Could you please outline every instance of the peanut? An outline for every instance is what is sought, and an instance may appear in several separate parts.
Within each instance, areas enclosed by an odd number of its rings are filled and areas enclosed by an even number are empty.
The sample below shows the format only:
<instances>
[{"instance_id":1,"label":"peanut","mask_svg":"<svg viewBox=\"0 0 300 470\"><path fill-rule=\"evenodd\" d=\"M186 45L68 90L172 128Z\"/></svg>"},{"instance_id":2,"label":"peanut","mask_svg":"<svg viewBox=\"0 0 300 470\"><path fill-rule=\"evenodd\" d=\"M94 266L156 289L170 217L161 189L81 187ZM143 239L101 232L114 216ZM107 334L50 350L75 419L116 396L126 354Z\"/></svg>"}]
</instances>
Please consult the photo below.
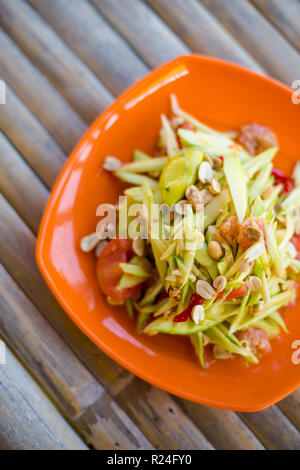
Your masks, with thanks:
<instances>
[{"instance_id":1,"label":"peanut","mask_svg":"<svg viewBox=\"0 0 300 470\"><path fill-rule=\"evenodd\" d=\"M132 248L134 252L136 255L141 257L144 255L145 249L145 243L143 239L139 238L138 239L134 239L132 243Z\"/></svg>"},{"instance_id":2,"label":"peanut","mask_svg":"<svg viewBox=\"0 0 300 470\"><path fill-rule=\"evenodd\" d=\"M80 246L81 250L85 252L89 252L93 250L98 244L100 240L96 232L91 234L86 236L82 238L80 242Z\"/></svg>"},{"instance_id":3,"label":"peanut","mask_svg":"<svg viewBox=\"0 0 300 470\"><path fill-rule=\"evenodd\" d=\"M221 245L216 241L210 241L208 245L208 252L212 259L213 258L215 260L219 260L223 255L223 251Z\"/></svg>"},{"instance_id":4,"label":"peanut","mask_svg":"<svg viewBox=\"0 0 300 470\"><path fill-rule=\"evenodd\" d=\"M191 314L192 319L196 325L197 325L205 319L205 314L204 309L201 305L197 305L193 307Z\"/></svg>"},{"instance_id":5,"label":"peanut","mask_svg":"<svg viewBox=\"0 0 300 470\"><path fill-rule=\"evenodd\" d=\"M103 164L103 168L107 170L112 172L116 171L121 168L122 164L120 160L115 157L111 156L107 156Z\"/></svg>"},{"instance_id":6,"label":"peanut","mask_svg":"<svg viewBox=\"0 0 300 470\"><path fill-rule=\"evenodd\" d=\"M261 279L256 276L249 276L246 280L245 282L247 287L252 291L254 292L258 292L262 287L262 283Z\"/></svg>"},{"instance_id":7,"label":"peanut","mask_svg":"<svg viewBox=\"0 0 300 470\"><path fill-rule=\"evenodd\" d=\"M220 193L221 192L221 188L220 184L217 180L213 178L211 183L209 187L210 192L214 195L216 195Z\"/></svg>"},{"instance_id":8,"label":"peanut","mask_svg":"<svg viewBox=\"0 0 300 470\"><path fill-rule=\"evenodd\" d=\"M215 298L216 293L215 289L207 282L202 280L198 280L196 284L196 293L205 299L212 299L214 296Z\"/></svg>"},{"instance_id":9,"label":"peanut","mask_svg":"<svg viewBox=\"0 0 300 470\"><path fill-rule=\"evenodd\" d=\"M211 166L207 161L203 161L200 165L198 173L198 177L200 181L204 184L209 183L211 183L213 178L213 171Z\"/></svg>"},{"instance_id":10,"label":"peanut","mask_svg":"<svg viewBox=\"0 0 300 470\"><path fill-rule=\"evenodd\" d=\"M213 287L216 289L217 293L222 292L225 288L227 283L227 279L223 276L217 276L213 282Z\"/></svg>"}]
</instances>

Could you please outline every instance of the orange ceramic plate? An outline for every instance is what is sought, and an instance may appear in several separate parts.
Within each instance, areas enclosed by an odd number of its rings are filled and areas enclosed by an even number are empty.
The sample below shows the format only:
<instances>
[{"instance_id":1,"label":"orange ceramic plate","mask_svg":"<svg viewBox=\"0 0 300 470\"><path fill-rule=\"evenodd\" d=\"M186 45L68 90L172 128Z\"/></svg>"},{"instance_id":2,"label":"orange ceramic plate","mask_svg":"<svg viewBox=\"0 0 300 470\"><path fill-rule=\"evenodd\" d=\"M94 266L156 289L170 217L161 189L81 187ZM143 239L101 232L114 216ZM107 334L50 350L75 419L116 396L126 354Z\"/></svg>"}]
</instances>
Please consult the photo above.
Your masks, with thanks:
<instances>
[{"instance_id":1,"label":"orange ceramic plate","mask_svg":"<svg viewBox=\"0 0 300 470\"><path fill-rule=\"evenodd\" d=\"M93 256L82 253L78 247L81 237L95 230L97 219L95 214L97 205L104 202L115 203L122 189L121 185L113 176L102 170L103 159L108 154L116 156L124 161L132 160L132 151L136 148L152 153L160 125L160 114L170 112L169 94L175 92L183 108L200 119L221 129L235 129L245 123L256 121L271 128L279 136L280 152L274 164L289 175L299 156L300 105L292 104L290 89L276 81L256 74L241 67L210 58L192 55L180 57L155 70L127 91L98 118L79 143L68 160L55 186L45 212L38 239L37 258L42 274L59 302L77 325L96 345L127 369L149 382L172 393L193 401L217 407L243 411L253 411L265 408L287 395L300 385L300 366L292 363L292 342L300 339L299 303L288 311L286 321L290 334L281 334L279 338L272 341L273 351L263 357L258 365L245 365L239 358L213 363L208 370L202 370L198 363L188 338L159 335L152 337L137 334L133 323L122 308L113 308L107 305L97 285L95 271L95 260Z\"/></svg>"}]
</instances>

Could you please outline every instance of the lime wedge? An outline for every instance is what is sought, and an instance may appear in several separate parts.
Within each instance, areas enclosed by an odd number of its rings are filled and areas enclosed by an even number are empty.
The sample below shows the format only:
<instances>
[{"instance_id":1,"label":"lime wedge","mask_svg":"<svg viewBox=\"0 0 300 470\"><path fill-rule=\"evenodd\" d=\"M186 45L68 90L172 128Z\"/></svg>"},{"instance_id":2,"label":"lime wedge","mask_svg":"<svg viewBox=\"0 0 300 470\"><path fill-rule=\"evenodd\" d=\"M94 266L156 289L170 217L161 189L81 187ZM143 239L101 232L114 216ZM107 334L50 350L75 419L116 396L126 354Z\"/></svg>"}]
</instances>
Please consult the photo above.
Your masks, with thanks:
<instances>
[{"instance_id":1,"label":"lime wedge","mask_svg":"<svg viewBox=\"0 0 300 470\"><path fill-rule=\"evenodd\" d=\"M159 183L162 199L166 203L171 206L183 198L187 187L194 183L197 177L197 172L200 164L203 159L203 152L198 150L188 150L182 154L171 159L167 162L162 171Z\"/></svg>"}]
</instances>

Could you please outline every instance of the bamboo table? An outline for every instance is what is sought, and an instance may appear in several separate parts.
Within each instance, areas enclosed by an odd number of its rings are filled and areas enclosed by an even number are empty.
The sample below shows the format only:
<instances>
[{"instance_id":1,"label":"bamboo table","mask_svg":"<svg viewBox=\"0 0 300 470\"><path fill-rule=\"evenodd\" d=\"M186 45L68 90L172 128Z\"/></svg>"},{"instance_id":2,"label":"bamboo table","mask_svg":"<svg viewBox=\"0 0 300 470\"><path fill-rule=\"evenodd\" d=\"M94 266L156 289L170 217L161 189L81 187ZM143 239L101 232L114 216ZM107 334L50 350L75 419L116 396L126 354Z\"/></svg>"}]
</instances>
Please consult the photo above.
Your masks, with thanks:
<instances>
[{"instance_id":1,"label":"bamboo table","mask_svg":"<svg viewBox=\"0 0 300 470\"><path fill-rule=\"evenodd\" d=\"M0 365L0 449L284 449L300 449L300 390L267 410L251 414L245 414L213 409L173 397L131 375L95 347L72 323L53 298L42 279L36 266L34 252L40 220L53 183L72 148L99 113L112 102L117 95L157 65L176 56L194 51L237 62L261 73L270 74L288 84L300 78L300 1L294 0L80 0L0 0L0 74L7 87L6 105L0 105L0 306L0 337L7 345L7 365Z\"/></svg>"}]
</instances>

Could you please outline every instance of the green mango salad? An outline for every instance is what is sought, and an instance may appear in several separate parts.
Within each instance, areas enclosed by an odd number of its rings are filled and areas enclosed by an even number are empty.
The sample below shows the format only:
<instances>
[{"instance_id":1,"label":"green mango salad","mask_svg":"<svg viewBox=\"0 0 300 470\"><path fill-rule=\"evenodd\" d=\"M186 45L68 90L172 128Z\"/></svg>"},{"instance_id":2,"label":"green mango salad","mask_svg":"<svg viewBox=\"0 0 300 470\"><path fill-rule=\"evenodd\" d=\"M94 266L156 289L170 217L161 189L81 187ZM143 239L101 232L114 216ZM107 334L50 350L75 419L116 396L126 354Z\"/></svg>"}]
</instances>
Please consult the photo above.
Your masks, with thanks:
<instances>
[{"instance_id":1,"label":"green mango salad","mask_svg":"<svg viewBox=\"0 0 300 470\"><path fill-rule=\"evenodd\" d=\"M149 335L161 333L188 336L202 367L208 367L211 362L239 356L250 363L257 364L262 354L271 351L271 339L288 332L281 307L295 303L297 282L300 277L300 162L296 164L292 177L288 177L272 165L278 150L276 135L268 128L255 123L246 124L236 131L222 132L210 128L180 108L176 97L171 95L171 116L162 115L156 155L151 156L139 150L134 151L133 162L124 164L115 157L106 157L103 167L126 184L118 205L114 206L115 218L97 226L97 230L81 239L80 248L86 252L94 251L97 258L97 280L110 305L125 305L131 320L136 322L138 332ZM116 223L115 231L111 231L112 220Z\"/></svg>"}]
</instances>

